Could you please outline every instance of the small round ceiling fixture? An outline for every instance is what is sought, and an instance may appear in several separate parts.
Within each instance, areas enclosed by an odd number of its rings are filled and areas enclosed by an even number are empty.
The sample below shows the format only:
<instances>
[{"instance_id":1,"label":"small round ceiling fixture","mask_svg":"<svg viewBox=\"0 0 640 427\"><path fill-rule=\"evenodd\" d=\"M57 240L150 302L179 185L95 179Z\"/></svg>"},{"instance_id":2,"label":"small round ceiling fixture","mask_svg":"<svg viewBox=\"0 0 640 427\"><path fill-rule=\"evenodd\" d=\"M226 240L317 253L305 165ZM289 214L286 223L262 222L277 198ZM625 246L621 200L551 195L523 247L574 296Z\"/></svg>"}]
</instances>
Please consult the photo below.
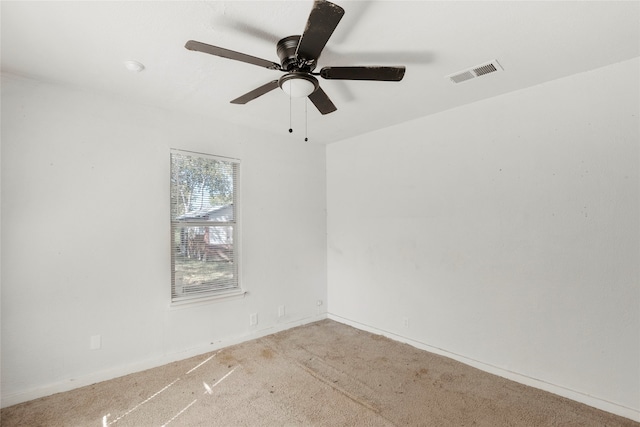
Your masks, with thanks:
<instances>
[{"instance_id":1,"label":"small round ceiling fixture","mask_svg":"<svg viewBox=\"0 0 640 427\"><path fill-rule=\"evenodd\" d=\"M126 68L130 71L135 72L140 72L144 70L145 66L141 63L137 61L129 60L123 62Z\"/></svg>"}]
</instances>

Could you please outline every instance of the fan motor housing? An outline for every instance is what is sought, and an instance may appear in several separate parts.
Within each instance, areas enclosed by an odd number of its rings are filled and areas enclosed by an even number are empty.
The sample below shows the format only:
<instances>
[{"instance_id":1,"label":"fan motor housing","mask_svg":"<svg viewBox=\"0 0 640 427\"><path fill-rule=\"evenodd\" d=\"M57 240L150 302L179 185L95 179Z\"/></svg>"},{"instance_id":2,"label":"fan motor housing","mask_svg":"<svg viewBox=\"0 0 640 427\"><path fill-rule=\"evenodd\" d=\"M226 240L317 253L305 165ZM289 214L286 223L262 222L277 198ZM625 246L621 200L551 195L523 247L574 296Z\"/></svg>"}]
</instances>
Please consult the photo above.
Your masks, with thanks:
<instances>
[{"instance_id":1,"label":"fan motor housing","mask_svg":"<svg viewBox=\"0 0 640 427\"><path fill-rule=\"evenodd\" d=\"M295 71L310 72L316 67L316 60L309 60L302 58L297 58L296 53L301 36L299 35L292 35L294 36L289 36L282 39L277 43L277 54L281 62L282 69L286 71Z\"/></svg>"}]
</instances>

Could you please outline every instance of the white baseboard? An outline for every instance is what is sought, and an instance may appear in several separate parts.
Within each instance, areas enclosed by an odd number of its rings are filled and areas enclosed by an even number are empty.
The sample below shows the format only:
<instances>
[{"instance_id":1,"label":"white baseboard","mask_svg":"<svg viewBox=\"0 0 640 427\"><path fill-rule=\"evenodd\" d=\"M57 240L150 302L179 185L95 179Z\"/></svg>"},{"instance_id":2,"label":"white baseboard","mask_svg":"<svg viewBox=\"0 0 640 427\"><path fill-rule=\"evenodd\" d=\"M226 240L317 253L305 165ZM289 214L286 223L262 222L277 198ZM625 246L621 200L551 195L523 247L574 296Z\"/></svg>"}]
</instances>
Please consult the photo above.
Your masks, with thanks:
<instances>
[{"instance_id":1,"label":"white baseboard","mask_svg":"<svg viewBox=\"0 0 640 427\"><path fill-rule=\"evenodd\" d=\"M393 340L407 344L422 350L450 358L483 371L532 387L536 388L573 400L616 415L640 422L640 410L630 408L551 383L507 370L453 353L447 351L443 349L431 346L425 343L408 338L333 314L328 313L327 318L345 324L364 331L384 336Z\"/></svg>"},{"instance_id":2,"label":"white baseboard","mask_svg":"<svg viewBox=\"0 0 640 427\"><path fill-rule=\"evenodd\" d=\"M61 381L14 393L7 394L0 397L0 407L4 408L10 406L24 402L58 393L67 391L149 369L203 354L286 330L295 327L322 320L327 318L326 312L311 317L288 322L278 323L266 328L254 330L245 335L223 341L217 342L211 345L197 347L186 350L165 355L161 357L145 360L130 364L111 368L79 377Z\"/></svg>"}]
</instances>

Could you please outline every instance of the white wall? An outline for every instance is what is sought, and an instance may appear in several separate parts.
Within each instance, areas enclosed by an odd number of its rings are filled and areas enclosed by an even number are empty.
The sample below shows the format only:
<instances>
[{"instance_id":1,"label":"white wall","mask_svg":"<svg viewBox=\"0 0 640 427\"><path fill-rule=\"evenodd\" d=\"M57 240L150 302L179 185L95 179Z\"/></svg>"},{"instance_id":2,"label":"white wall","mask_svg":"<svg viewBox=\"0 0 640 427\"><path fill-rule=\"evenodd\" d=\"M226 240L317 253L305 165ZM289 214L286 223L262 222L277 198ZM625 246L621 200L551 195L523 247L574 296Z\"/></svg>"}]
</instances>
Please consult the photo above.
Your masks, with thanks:
<instances>
[{"instance_id":1,"label":"white wall","mask_svg":"<svg viewBox=\"0 0 640 427\"><path fill-rule=\"evenodd\" d=\"M323 317L315 303L326 298L326 210L325 147L272 136L262 135L207 119L147 108L87 92L4 75L2 79L2 401L3 406L179 359ZM169 148L178 148L238 158L242 160L242 283L249 294L244 298L179 309L169 309L170 263L169 222ZM90 350L90 336L102 335L102 350ZM258 327L249 327L249 313L258 313ZM277 306L286 305L286 317L277 319Z\"/></svg>"},{"instance_id":2,"label":"white wall","mask_svg":"<svg viewBox=\"0 0 640 427\"><path fill-rule=\"evenodd\" d=\"M328 285L330 317L446 354L487 370L640 420L640 387L639 78L638 58L469 105L328 146L327 153L328 229ZM465 90L463 84L451 90Z\"/></svg>"}]
</instances>

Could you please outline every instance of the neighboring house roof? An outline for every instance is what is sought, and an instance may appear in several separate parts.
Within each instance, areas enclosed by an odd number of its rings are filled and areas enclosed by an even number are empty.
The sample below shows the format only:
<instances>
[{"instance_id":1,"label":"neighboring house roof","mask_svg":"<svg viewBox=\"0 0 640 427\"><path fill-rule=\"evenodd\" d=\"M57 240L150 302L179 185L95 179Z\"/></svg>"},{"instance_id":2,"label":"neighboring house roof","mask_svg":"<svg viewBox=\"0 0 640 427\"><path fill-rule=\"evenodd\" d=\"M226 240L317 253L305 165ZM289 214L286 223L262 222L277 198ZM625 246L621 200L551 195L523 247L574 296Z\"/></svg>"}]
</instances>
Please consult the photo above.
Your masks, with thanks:
<instances>
[{"instance_id":1,"label":"neighboring house roof","mask_svg":"<svg viewBox=\"0 0 640 427\"><path fill-rule=\"evenodd\" d=\"M233 204L228 204L228 205L208 207L201 209L188 212L178 217L177 220L184 221L216 221L225 222L233 220L234 213Z\"/></svg>"}]
</instances>

